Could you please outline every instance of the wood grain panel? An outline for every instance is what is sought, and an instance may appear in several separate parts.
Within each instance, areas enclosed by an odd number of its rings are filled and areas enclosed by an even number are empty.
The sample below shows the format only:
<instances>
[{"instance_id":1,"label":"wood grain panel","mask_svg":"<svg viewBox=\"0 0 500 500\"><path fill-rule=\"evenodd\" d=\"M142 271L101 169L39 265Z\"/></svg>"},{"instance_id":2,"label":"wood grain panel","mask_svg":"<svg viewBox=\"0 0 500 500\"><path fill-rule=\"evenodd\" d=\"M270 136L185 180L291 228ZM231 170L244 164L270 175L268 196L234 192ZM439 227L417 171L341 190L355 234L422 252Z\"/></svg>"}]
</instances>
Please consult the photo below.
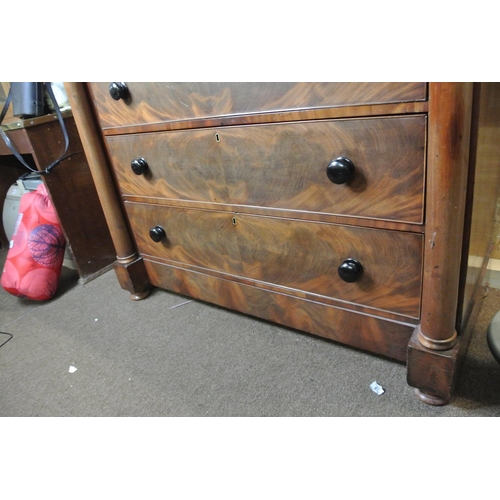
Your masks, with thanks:
<instances>
[{"instance_id":1,"label":"wood grain panel","mask_svg":"<svg viewBox=\"0 0 500 500\"><path fill-rule=\"evenodd\" d=\"M122 194L185 200L224 203L274 209L313 212L419 224L423 222L423 200L425 165L425 117L419 115L406 117L342 120L220 128L209 130L177 131L147 134L107 137L107 144ZM353 181L340 185L333 184L327 177L326 170L329 163L339 156L347 156L355 163L356 171ZM136 157L144 157L149 165L149 174L138 176L131 171L130 162Z\"/></svg>"},{"instance_id":2,"label":"wood grain panel","mask_svg":"<svg viewBox=\"0 0 500 500\"><path fill-rule=\"evenodd\" d=\"M238 114L259 113L322 107L373 104L425 100L427 87L425 83L326 83L245 83L241 82L231 83L139 83L131 82L127 83L130 95L127 100L114 101L109 94L109 83L100 82L89 84L102 128L117 126L136 125L159 122L205 118Z\"/></svg>"},{"instance_id":3,"label":"wood grain panel","mask_svg":"<svg viewBox=\"0 0 500 500\"><path fill-rule=\"evenodd\" d=\"M162 257L170 260L236 275L242 275L242 269L239 257L239 250L231 214L223 212L183 209L125 202L125 206L139 251L143 254ZM157 243L152 240L149 235L149 229L159 225L166 231L166 238Z\"/></svg>"},{"instance_id":4,"label":"wood grain panel","mask_svg":"<svg viewBox=\"0 0 500 500\"><path fill-rule=\"evenodd\" d=\"M403 362L406 360L406 351L414 326L403 323L387 321L372 316L356 313L343 309L277 293L196 272L169 266L145 259L145 263L151 282L156 286L224 307L329 339Z\"/></svg>"},{"instance_id":5,"label":"wood grain panel","mask_svg":"<svg viewBox=\"0 0 500 500\"><path fill-rule=\"evenodd\" d=\"M106 142L121 193L148 196L156 196L175 199L217 202L228 201L228 196L224 172L221 165L219 148L214 132L206 130L187 131L108 137ZM131 169L131 161L139 157L144 158L148 164L148 173L137 176Z\"/></svg>"},{"instance_id":6,"label":"wood grain panel","mask_svg":"<svg viewBox=\"0 0 500 500\"><path fill-rule=\"evenodd\" d=\"M244 275L250 278L344 301L389 311L415 318L419 318L420 298L420 286L422 263L422 236L414 234L284 219L236 214L236 229L243 266ZM346 283L339 276L337 270L346 258L354 258L363 265L364 272L360 279L353 283Z\"/></svg>"},{"instance_id":7,"label":"wood grain panel","mask_svg":"<svg viewBox=\"0 0 500 500\"><path fill-rule=\"evenodd\" d=\"M423 201L425 154L425 117L421 116L388 118L341 120L235 127L217 130L220 140L220 146L231 203L247 205L355 216L418 223L423 223ZM347 184L335 185L327 178L326 169L330 162L340 156L348 157L354 164L356 169L354 179Z\"/></svg>"},{"instance_id":8,"label":"wood grain panel","mask_svg":"<svg viewBox=\"0 0 500 500\"><path fill-rule=\"evenodd\" d=\"M386 311L412 318L419 318L422 248L422 236L414 234L267 217L262 217L224 212L177 208L125 202L126 209L139 250L144 257L151 256L204 269L209 273L217 271L252 281L257 287L260 282L283 288L284 293L307 296L314 300L314 296L330 298L343 302L347 308L358 304L372 309L375 315L379 311ZM364 275L356 283L345 283L338 275L337 268L346 258L356 258L364 267ZM165 230L167 237L159 243L153 242L149 236L149 229L159 225Z\"/></svg>"}]
</instances>

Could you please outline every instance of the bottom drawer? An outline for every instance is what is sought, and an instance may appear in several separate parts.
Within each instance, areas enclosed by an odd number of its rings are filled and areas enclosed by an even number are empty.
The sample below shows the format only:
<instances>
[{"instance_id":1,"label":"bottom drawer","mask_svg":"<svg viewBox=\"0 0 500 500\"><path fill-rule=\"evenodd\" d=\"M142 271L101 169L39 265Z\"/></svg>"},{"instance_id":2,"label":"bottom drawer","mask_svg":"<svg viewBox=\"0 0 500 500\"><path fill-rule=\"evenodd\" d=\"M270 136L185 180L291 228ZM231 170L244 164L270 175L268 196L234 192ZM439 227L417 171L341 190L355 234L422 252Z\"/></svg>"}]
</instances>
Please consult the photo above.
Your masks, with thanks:
<instances>
[{"instance_id":1,"label":"bottom drawer","mask_svg":"<svg viewBox=\"0 0 500 500\"><path fill-rule=\"evenodd\" d=\"M348 304L366 313L382 316L397 315L401 318L418 319L420 315L420 295L422 260L422 235L411 233L252 215L125 202L125 205L139 250L144 257L222 277L230 276L240 281L253 282L256 286L278 288L285 293L315 301L330 302L335 301L341 308ZM353 258L363 270L352 282L343 280L338 269ZM153 241L149 234L150 228L160 227L163 233L160 241Z\"/></svg>"},{"instance_id":2,"label":"bottom drawer","mask_svg":"<svg viewBox=\"0 0 500 500\"><path fill-rule=\"evenodd\" d=\"M283 325L400 361L405 361L407 345L415 327L413 324L386 320L336 307L271 291L248 285L156 262L147 257L144 261L151 283L155 286Z\"/></svg>"}]
</instances>

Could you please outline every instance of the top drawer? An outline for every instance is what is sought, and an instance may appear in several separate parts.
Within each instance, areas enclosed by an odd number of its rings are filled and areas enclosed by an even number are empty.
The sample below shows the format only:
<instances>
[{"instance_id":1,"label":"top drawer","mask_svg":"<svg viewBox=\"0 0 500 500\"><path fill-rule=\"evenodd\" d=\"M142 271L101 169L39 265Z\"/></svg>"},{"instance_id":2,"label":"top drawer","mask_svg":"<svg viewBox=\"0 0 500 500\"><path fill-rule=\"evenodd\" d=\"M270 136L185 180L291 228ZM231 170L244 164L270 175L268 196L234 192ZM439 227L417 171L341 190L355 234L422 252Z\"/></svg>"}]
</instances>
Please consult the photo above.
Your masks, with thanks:
<instances>
[{"instance_id":1,"label":"top drawer","mask_svg":"<svg viewBox=\"0 0 500 500\"><path fill-rule=\"evenodd\" d=\"M210 118L221 116L326 107L404 102L422 100L426 100L426 83L420 83L243 83L126 83L128 97L124 99L114 100L109 91L110 83L90 83L90 85L102 128L133 125L141 125L158 122Z\"/></svg>"}]
</instances>

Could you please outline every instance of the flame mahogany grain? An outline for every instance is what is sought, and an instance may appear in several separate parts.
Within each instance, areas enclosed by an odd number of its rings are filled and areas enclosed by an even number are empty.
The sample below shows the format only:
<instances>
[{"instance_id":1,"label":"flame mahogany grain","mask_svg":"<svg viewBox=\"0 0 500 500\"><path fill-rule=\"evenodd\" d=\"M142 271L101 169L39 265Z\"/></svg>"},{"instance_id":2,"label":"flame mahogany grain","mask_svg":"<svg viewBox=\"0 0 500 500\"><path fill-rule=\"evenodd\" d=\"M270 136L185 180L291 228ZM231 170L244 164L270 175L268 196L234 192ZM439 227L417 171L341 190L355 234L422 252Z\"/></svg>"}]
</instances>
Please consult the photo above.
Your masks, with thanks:
<instances>
[{"instance_id":1,"label":"flame mahogany grain","mask_svg":"<svg viewBox=\"0 0 500 500\"><path fill-rule=\"evenodd\" d=\"M107 137L108 148L122 195L145 196L290 210L422 224L425 174L425 116L420 116L326 121L235 127L221 129L182 131ZM326 166L338 156L347 156L354 162L356 170L353 181L342 185L334 185L326 176ZM148 174L138 176L132 172L130 164L137 157L143 157L149 166Z\"/></svg>"},{"instance_id":2,"label":"flame mahogany grain","mask_svg":"<svg viewBox=\"0 0 500 500\"><path fill-rule=\"evenodd\" d=\"M307 293L310 298L314 296L332 297L343 302L363 305L369 308L389 311L413 319L419 319L422 254L422 236L417 234L370 229L332 224L202 210L177 208L125 202L126 208L140 254L162 258L175 263L182 263L199 268L247 278L253 281L273 284L296 294ZM356 283L346 283L338 277L337 268L346 258L355 257L364 267L364 273ZM156 244L149 236L149 228L159 225L166 231L166 239Z\"/></svg>"},{"instance_id":3,"label":"flame mahogany grain","mask_svg":"<svg viewBox=\"0 0 500 500\"><path fill-rule=\"evenodd\" d=\"M128 100L114 101L109 94L109 83L99 82L90 85L102 128L147 124L158 122L181 121L238 115L246 115L319 108L343 107L351 105L394 103L413 101L422 101L426 99L427 87L426 83L287 83L247 83L241 82L231 83L203 82L195 83L127 83L130 95Z\"/></svg>"}]
</instances>

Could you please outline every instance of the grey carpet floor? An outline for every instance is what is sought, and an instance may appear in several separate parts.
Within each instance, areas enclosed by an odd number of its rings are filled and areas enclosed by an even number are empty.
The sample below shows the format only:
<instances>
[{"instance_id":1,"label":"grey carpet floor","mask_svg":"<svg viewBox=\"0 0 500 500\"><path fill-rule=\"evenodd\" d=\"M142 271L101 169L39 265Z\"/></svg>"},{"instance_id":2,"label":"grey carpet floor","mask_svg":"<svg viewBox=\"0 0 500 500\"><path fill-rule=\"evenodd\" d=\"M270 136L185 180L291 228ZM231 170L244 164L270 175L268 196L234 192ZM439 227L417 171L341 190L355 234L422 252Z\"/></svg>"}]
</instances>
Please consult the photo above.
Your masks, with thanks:
<instances>
[{"instance_id":1,"label":"grey carpet floor","mask_svg":"<svg viewBox=\"0 0 500 500\"><path fill-rule=\"evenodd\" d=\"M500 416L500 367L490 355L484 333L494 313L500 309L500 290L491 289L483 300L481 310L453 400L445 407L433 407L420 402L406 383L406 369L404 365L328 341L158 289L143 301L133 302L119 286L113 270L84 285L78 284L76 273L65 269L56 297L49 302L37 303L13 297L0 288L0 332L0 379L0 416L5 417L481 417ZM368 386L376 380L386 391L378 396Z\"/></svg>"}]
</instances>

